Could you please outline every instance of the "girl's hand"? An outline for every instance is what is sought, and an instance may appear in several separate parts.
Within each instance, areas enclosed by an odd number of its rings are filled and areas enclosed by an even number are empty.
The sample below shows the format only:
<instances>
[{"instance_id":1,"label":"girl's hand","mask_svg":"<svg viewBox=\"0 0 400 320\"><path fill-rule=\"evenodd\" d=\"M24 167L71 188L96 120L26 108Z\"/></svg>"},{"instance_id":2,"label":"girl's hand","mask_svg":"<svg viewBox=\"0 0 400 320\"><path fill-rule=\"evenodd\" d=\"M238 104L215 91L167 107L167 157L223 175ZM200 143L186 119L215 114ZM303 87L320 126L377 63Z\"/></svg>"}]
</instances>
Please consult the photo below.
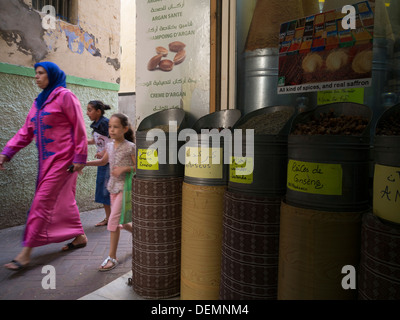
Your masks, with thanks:
<instances>
[{"instance_id":1,"label":"girl's hand","mask_svg":"<svg viewBox=\"0 0 400 320\"><path fill-rule=\"evenodd\" d=\"M123 167L116 167L112 170L111 174L115 177L118 177L123 173L125 172L125 168Z\"/></svg>"},{"instance_id":2,"label":"girl's hand","mask_svg":"<svg viewBox=\"0 0 400 320\"><path fill-rule=\"evenodd\" d=\"M98 159L102 159L105 153L105 150L102 151L97 153L96 153L95 157Z\"/></svg>"},{"instance_id":3,"label":"girl's hand","mask_svg":"<svg viewBox=\"0 0 400 320\"><path fill-rule=\"evenodd\" d=\"M5 155L0 155L0 170L6 170L3 166L4 163L9 161L9 158Z\"/></svg>"}]
</instances>

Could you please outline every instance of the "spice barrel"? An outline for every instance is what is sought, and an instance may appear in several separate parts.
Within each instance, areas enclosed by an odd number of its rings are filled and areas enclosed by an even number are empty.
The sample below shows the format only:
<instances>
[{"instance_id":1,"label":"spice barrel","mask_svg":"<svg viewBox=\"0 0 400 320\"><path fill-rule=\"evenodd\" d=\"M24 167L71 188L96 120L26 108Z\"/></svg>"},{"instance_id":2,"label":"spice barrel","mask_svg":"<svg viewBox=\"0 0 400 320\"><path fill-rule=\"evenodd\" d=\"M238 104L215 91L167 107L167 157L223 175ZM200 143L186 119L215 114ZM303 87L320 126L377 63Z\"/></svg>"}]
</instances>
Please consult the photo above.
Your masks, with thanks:
<instances>
[{"instance_id":1,"label":"spice barrel","mask_svg":"<svg viewBox=\"0 0 400 320\"><path fill-rule=\"evenodd\" d=\"M270 106L254 111L241 118L236 124L234 128L234 149L233 160L229 167L229 175L228 190L243 193L264 197L284 195L286 190L287 156L287 136L290 129L291 121L295 113L295 108L290 106ZM254 130L254 136L247 133L247 129ZM235 135L241 129L241 135Z\"/></svg>"},{"instance_id":2,"label":"spice barrel","mask_svg":"<svg viewBox=\"0 0 400 320\"><path fill-rule=\"evenodd\" d=\"M360 249L360 232L362 215L369 209L369 167L371 110L365 105L350 103L339 103L321 106L309 111L297 115L293 122L291 132L288 138L288 163L286 200L282 202L280 228L279 255L278 299L284 300L299 299L321 300L326 299L357 299L357 290L346 290L342 285L342 268L346 266L354 266L358 264Z\"/></svg>"},{"instance_id":3,"label":"spice barrel","mask_svg":"<svg viewBox=\"0 0 400 320\"><path fill-rule=\"evenodd\" d=\"M370 145L369 128L371 117L371 111L367 106L353 103L342 103L338 104L331 104L318 107L311 111L300 114L293 120L292 131L288 138L288 156L286 201L290 205L319 210L338 211L362 211L367 209L370 203L369 192L369 159ZM325 130L347 130L344 126L352 122L354 117L354 126L359 126L358 121L364 123L358 128L358 132L353 132L353 127L341 134L320 134L321 127ZM320 124L320 115L328 115L326 120L330 121L331 112L335 115L332 119L336 124L332 129ZM301 128L300 133L295 130Z\"/></svg>"},{"instance_id":4,"label":"spice barrel","mask_svg":"<svg viewBox=\"0 0 400 320\"><path fill-rule=\"evenodd\" d=\"M226 190L228 166L224 157L225 145L230 150L231 138L231 129L240 117L241 113L237 110L225 110L212 113L199 119L192 128L195 133L194 140L190 140L185 146L185 172L182 195L182 251L181 284L181 300L219 300L222 234L222 225L224 194ZM212 133L208 134L210 129Z\"/></svg>"},{"instance_id":5,"label":"spice barrel","mask_svg":"<svg viewBox=\"0 0 400 320\"><path fill-rule=\"evenodd\" d=\"M185 162L184 181L189 184L215 186L216 185L227 185L228 179L229 162L228 162L232 148L232 134L231 130L234 125L239 119L241 115L241 111L234 109L229 109L212 113L205 116L196 121L192 128L196 135L190 137L189 141L185 145Z\"/></svg>"},{"instance_id":6,"label":"spice barrel","mask_svg":"<svg viewBox=\"0 0 400 320\"><path fill-rule=\"evenodd\" d=\"M168 109L157 112L143 119L136 132L136 153L137 165L136 176L143 179L161 177L182 177L184 172L183 164L179 163L178 152L184 141L178 141L178 134L185 126L185 111L182 109Z\"/></svg>"},{"instance_id":7,"label":"spice barrel","mask_svg":"<svg viewBox=\"0 0 400 320\"><path fill-rule=\"evenodd\" d=\"M391 222L400 224L400 105L398 104L390 108L382 114L377 123L376 132L374 139L374 159L375 165L373 191L373 213L381 218Z\"/></svg>"}]
</instances>

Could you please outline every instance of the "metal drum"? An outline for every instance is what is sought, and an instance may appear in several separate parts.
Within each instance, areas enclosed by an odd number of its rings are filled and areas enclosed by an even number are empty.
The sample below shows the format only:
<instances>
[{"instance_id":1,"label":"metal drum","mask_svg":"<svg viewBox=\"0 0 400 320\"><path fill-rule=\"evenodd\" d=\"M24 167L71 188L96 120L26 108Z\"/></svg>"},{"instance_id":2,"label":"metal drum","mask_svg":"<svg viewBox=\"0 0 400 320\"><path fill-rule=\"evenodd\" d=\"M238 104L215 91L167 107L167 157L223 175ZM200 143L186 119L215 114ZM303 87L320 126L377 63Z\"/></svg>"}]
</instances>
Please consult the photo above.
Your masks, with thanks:
<instances>
[{"instance_id":1,"label":"metal drum","mask_svg":"<svg viewBox=\"0 0 400 320\"><path fill-rule=\"evenodd\" d=\"M234 152L234 161L230 164L229 175L228 190L241 193L264 197L272 197L284 195L286 191L287 157L287 141L292 119L295 115L295 107L287 106L272 106L259 109L248 114L239 120L235 125L234 130L238 130L250 122L250 127L242 130L242 143L241 156L237 157L238 152ZM248 157L248 142L246 138L246 129L256 129L253 126L261 127L259 131L255 130L254 135L254 156ZM245 163L252 167L252 173L242 169L243 165L239 165L239 163ZM257 118L262 120L262 123L258 124ZM266 123L268 119L272 123ZM242 174L240 170L244 171Z\"/></svg>"},{"instance_id":2,"label":"metal drum","mask_svg":"<svg viewBox=\"0 0 400 320\"><path fill-rule=\"evenodd\" d=\"M295 105L298 94L284 94L278 95L277 90L278 86L279 53L277 48L264 48L251 51L247 51L243 54L244 76L243 87L241 91L243 96L239 98L238 107L244 115L255 110L269 106L284 105Z\"/></svg>"},{"instance_id":3,"label":"metal drum","mask_svg":"<svg viewBox=\"0 0 400 320\"><path fill-rule=\"evenodd\" d=\"M382 114L377 123L376 132L374 139L374 161L375 165L374 169L373 198L373 213L381 218L391 222L400 224L400 135L400 103L388 109Z\"/></svg>"},{"instance_id":4,"label":"metal drum","mask_svg":"<svg viewBox=\"0 0 400 320\"><path fill-rule=\"evenodd\" d=\"M182 177L184 172L184 168L183 164L179 162L178 155L178 151L185 141L178 141L178 134L185 126L185 111L182 109L169 109L157 112L143 119L136 132L136 153L137 165L136 176L139 178L152 178L161 177L165 178L172 177ZM156 129L160 130L155 138L147 139L150 129ZM176 128L169 128L170 121L176 122ZM151 145L157 143L157 148Z\"/></svg>"},{"instance_id":5,"label":"metal drum","mask_svg":"<svg viewBox=\"0 0 400 320\"><path fill-rule=\"evenodd\" d=\"M332 135L326 134L296 135L290 134L288 140L288 167L286 201L290 205L319 210L336 211L362 211L368 209L370 205L369 176L370 130L369 124L360 135ZM297 123L306 123L314 117L332 110L339 115L350 115L361 116L370 122L372 115L370 108L364 105L353 103L336 103L318 107L311 111L299 114L294 120L292 126L292 132Z\"/></svg>"},{"instance_id":6,"label":"metal drum","mask_svg":"<svg viewBox=\"0 0 400 320\"><path fill-rule=\"evenodd\" d=\"M192 128L197 134L196 140L190 139L185 145L185 166L184 181L189 184L213 186L222 185L227 185L228 181L229 160L229 153L232 142L232 129L235 124L240 118L241 112L236 109L232 109L215 112L204 116L197 121ZM207 129L215 133L208 133ZM201 156L205 154L204 161ZM206 130L206 133L202 133L202 130ZM226 144L229 146L225 149ZM224 154L226 150L228 154Z\"/></svg>"}]
</instances>

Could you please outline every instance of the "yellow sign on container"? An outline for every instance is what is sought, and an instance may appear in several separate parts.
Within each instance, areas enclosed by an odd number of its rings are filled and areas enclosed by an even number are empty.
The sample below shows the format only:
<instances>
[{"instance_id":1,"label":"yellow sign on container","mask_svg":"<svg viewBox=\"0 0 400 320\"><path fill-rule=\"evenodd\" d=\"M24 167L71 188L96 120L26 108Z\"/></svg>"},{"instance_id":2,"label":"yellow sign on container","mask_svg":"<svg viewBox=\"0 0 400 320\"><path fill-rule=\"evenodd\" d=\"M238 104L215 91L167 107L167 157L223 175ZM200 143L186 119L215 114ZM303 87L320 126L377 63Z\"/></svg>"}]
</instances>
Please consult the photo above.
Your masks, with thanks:
<instances>
[{"instance_id":1,"label":"yellow sign on container","mask_svg":"<svg viewBox=\"0 0 400 320\"><path fill-rule=\"evenodd\" d=\"M186 147L185 170L185 176L196 178L209 179L223 179L223 148L193 147Z\"/></svg>"},{"instance_id":2,"label":"yellow sign on container","mask_svg":"<svg viewBox=\"0 0 400 320\"><path fill-rule=\"evenodd\" d=\"M249 184L253 183L253 175L254 163L254 159L250 157L232 157L232 162L230 165L230 181L236 183Z\"/></svg>"},{"instance_id":3,"label":"yellow sign on container","mask_svg":"<svg viewBox=\"0 0 400 320\"><path fill-rule=\"evenodd\" d=\"M139 149L138 151L137 168L143 170L159 171L159 162L157 149Z\"/></svg>"},{"instance_id":4,"label":"yellow sign on container","mask_svg":"<svg viewBox=\"0 0 400 320\"><path fill-rule=\"evenodd\" d=\"M342 195L342 179L343 173L341 164L333 164L321 163L305 162L290 159L288 163L287 180L287 187L292 190L311 194L330 195Z\"/></svg>"},{"instance_id":5,"label":"yellow sign on container","mask_svg":"<svg viewBox=\"0 0 400 320\"><path fill-rule=\"evenodd\" d=\"M400 223L400 167L383 166L383 165L376 164L374 173L373 194L373 213L383 219L397 223Z\"/></svg>"}]
</instances>

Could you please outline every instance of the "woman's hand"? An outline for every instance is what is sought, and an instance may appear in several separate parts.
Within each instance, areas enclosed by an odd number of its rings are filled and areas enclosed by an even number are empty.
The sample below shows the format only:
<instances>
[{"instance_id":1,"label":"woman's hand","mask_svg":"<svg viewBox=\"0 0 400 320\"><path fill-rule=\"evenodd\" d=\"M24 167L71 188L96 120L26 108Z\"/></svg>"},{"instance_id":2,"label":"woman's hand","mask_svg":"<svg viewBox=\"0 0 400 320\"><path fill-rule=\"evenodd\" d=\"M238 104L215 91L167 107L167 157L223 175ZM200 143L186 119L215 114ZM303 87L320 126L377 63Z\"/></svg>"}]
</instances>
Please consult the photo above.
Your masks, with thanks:
<instances>
[{"instance_id":1,"label":"woman's hand","mask_svg":"<svg viewBox=\"0 0 400 320\"><path fill-rule=\"evenodd\" d=\"M9 158L5 155L0 155L0 170L5 170L4 166L3 165L5 162L9 162Z\"/></svg>"},{"instance_id":2,"label":"woman's hand","mask_svg":"<svg viewBox=\"0 0 400 320\"><path fill-rule=\"evenodd\" d=\"M83 169L85 166L85 164L75 163L73 163L74 169L73 168L74 173L76 171L80 174L81 174Z\"/></svg>"}]
</instances>

